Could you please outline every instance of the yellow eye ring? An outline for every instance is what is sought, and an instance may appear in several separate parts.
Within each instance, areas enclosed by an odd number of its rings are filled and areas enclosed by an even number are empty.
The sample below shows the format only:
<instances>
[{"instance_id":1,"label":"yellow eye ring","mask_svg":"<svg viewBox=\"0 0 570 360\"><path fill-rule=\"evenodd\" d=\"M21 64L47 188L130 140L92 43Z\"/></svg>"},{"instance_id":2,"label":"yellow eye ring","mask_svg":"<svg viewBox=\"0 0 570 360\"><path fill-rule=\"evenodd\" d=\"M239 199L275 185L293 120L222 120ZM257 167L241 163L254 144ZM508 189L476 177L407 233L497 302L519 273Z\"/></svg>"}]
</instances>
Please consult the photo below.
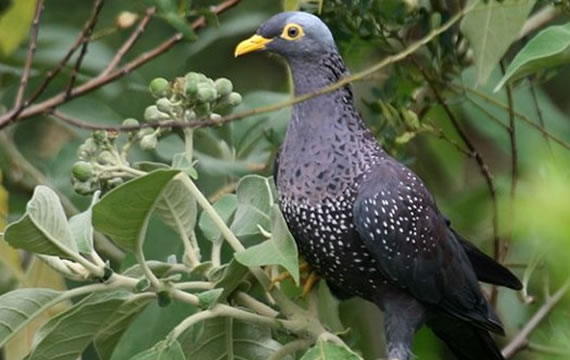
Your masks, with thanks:
<instances>
[{"instance_id":1,"label":"yellow eye ring","mask_svg":"<svg viewBox=\"0 0 570 360\"><path fill-rule=\"evenodd\" d=\"M296 40L300 38L305 35L303 29L300 25L294 23L290 23L285 26L281 35L281 37L287 40Z\"/></svg>"}]
</instances>

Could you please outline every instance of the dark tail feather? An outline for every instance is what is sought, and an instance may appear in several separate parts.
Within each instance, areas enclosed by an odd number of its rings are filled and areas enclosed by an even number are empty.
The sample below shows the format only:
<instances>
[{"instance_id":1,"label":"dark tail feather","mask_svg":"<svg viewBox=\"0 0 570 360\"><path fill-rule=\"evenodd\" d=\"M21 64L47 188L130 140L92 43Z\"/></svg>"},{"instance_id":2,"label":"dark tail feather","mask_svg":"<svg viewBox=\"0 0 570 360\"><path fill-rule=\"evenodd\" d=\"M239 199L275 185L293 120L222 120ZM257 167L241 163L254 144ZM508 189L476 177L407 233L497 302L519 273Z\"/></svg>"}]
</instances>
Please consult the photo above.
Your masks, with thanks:
<instances>
[{"instance_id":1,"label":"dark tail feather","mask_svg":"<svg viewBox=\"0 0 570 360\"><path fill-rule=\"evenodd\" d=\"M465 251L475 271L477 277L479 281L491 284L507 287L516 290L522 289L522 284L515 275L511 273L508 269L495 261L495 260L484 253L468 241L463 238L452 229L454 235Z\"/></svg>"},{"instance_id":2,"label":"dark tail feather","mask_svg":"<svg viewBox=\"0 0 570 360\"><path fill-rule=\"evenodd\" d=\"M488 332L471 324L441 313L434 317L427 323L436 335L445 342L448 347L458 360L504 360L500 350Z\"/></svg>"}]
</instances>

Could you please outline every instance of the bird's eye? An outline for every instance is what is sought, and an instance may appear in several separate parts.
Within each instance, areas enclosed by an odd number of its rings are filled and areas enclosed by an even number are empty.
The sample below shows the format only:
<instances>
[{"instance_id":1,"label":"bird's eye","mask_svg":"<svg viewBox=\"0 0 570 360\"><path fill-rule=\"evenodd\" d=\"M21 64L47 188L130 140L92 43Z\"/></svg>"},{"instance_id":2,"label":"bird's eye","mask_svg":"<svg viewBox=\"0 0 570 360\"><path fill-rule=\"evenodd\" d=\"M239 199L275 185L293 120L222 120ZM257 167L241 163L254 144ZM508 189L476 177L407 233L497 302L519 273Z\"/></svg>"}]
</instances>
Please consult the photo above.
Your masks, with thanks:
<instances>
[{"instance_id":1,"label":"bird's eye","mask_svg":"<svg viewBox=\"0 0 570 360\"><path fill-rule=\"evenodd\" d=\"M304 34L302 27L296 24L288 24L284 29L282 34L281 36L286 39L289 40L296 40L303 36Z\"/></svg>"}]
</instances>

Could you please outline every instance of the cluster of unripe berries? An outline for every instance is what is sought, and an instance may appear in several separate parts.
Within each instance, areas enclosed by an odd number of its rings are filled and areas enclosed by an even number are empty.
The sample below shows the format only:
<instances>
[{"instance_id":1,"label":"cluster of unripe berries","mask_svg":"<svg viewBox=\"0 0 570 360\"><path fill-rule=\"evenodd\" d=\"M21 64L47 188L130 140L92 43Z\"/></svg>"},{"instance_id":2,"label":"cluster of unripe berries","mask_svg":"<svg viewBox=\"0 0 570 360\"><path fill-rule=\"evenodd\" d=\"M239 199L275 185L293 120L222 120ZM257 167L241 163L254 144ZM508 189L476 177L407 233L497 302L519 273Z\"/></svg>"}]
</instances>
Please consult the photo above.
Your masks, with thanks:
<instances>
[{"instance_id":1,"label":"cluster of unripe berries","mask_svg":"<svg viewBox=\"0 0 570 360\"><path fill-rule=\"evenodd\" d=\"M167 126L166 122L192 123L206 119L215 121L222 118L219 112L223 112L240 104L242 100L241 94L233 91L233 85L231 81L225 78L211 79L200 73L191 72L182 77L177 78L171 82L163 78L154 78L149 85L150 92L156 99L155 104L147 107L144 113L144 121L156 123L154 127L136 128L141 125L137 119L129 118L124 120L122 126L134 129L127 131L126 141L122 141L120 148L116 142L120 132L96 131L78 149L78 160L72 167L72 181L75 192L85 195L90 194L99 189L105 191L119 185L133 176L128 170L130 165L127 159L127 154L131 146L136 143L144 150L154 150L158 144L160 137L171 133L171 127Z\"/></svg>"}]
</instances>

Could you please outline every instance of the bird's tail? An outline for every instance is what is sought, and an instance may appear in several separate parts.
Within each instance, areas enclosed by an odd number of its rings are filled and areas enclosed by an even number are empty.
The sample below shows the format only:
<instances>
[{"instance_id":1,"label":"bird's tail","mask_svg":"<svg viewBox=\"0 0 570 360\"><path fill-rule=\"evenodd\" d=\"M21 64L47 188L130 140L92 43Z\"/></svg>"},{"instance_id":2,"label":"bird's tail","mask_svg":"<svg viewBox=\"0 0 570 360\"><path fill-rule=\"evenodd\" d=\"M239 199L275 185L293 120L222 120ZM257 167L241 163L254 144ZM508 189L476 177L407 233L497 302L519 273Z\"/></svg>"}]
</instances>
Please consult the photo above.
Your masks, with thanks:
<instances>
[{"instance_id":1,"label":"bird's tail","mask_svg":"<svg viewBox=\"0 0 570 360\"><path fill-rule=\"evenodd\" d=\"M458 360L504 360L500 350L492 338L488 331L482 329L471 324L445 314L440 313L428 320L427 324L439 338L443 340Z\"/></svg>"}]
</instances>

